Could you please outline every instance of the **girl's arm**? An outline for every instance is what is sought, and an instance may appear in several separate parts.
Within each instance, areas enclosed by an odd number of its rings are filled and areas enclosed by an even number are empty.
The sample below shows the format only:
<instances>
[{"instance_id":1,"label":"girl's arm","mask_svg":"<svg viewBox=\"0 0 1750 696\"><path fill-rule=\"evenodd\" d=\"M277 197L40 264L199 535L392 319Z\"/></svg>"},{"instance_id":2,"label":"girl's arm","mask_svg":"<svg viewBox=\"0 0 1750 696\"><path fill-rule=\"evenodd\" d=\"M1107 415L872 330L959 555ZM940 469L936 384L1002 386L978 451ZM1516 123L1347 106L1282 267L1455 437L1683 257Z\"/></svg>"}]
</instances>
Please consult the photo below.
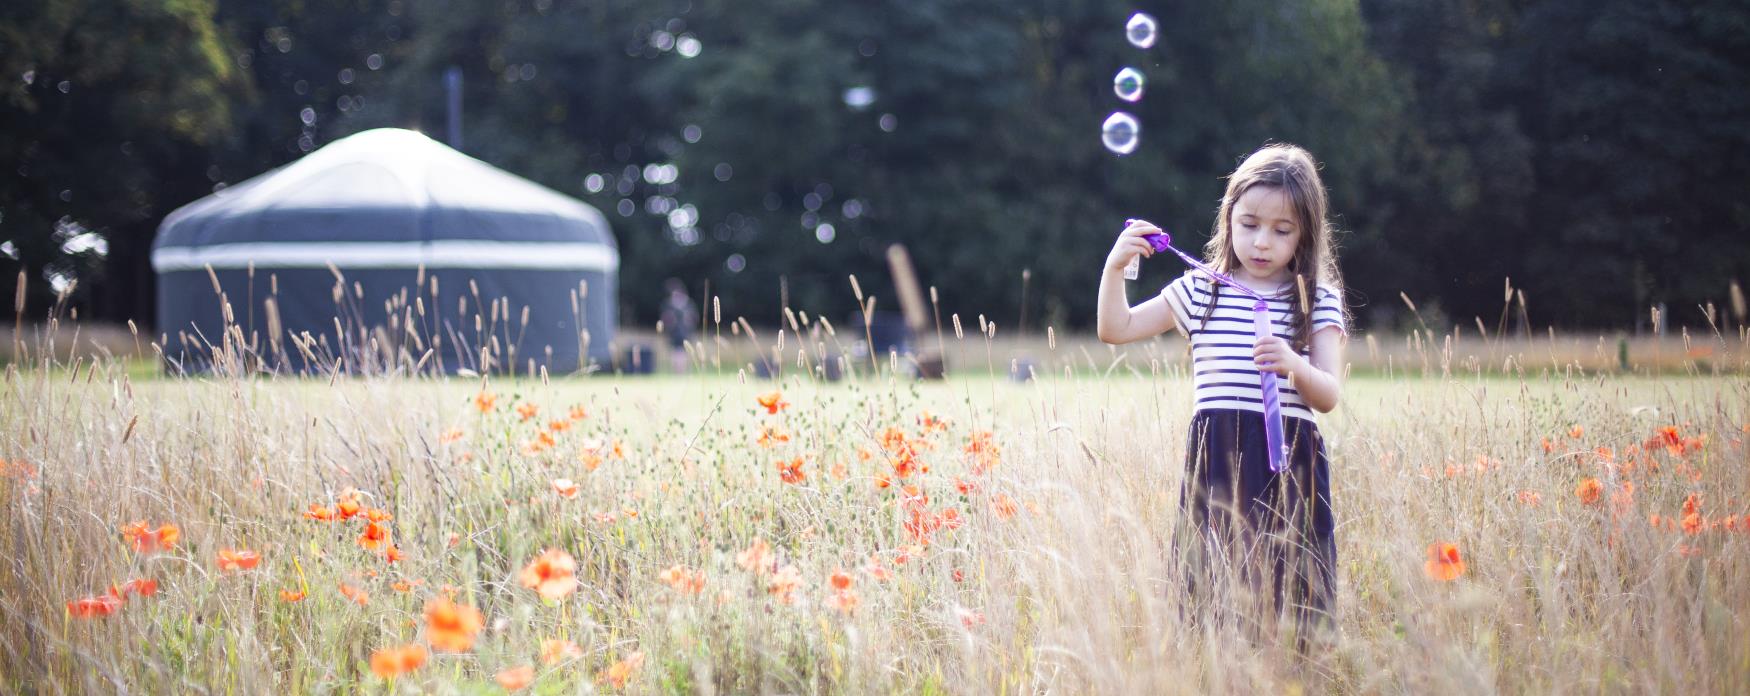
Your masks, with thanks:
<instances>
[{"instance_id":1,"label":"girl's arm","mask_svg":"<svg viewBox=\"0 0 1750 696\"><path fill-rule=\"evenodd\" d=\"M1122 270L1137 255L1151 256L1154 250L1142 236L1161 232L1158 228L1144 221L1134 220L1120 235L1108 257L1100 280L1097 313L1097 336L1108 344L1123 344L1150 337L1174 328L1173 314L1165 299L1158 294L1134 308L1129 307Z\"/></svg>"},{"instance_id":2,"label":"girl's arm","mask_svg":"<svg viewBox=\"0 0 1750 696\"><path fill-rule=\"evenodd\" d=\"M1290 383L1309 407L1320 412L1331 412L1339 403L1342 387L1340 375L1343 362L1346 338L1342 331L1333 326L1327 326L1312 335L1309 348L1310 357L1303 357L1293 352L1286 341L1278 337L1270 337L1259 342L1254 352L1254 359L1260 366L1275 365L1277 374L1290 378Z\"/></svg>"}]
</instances>

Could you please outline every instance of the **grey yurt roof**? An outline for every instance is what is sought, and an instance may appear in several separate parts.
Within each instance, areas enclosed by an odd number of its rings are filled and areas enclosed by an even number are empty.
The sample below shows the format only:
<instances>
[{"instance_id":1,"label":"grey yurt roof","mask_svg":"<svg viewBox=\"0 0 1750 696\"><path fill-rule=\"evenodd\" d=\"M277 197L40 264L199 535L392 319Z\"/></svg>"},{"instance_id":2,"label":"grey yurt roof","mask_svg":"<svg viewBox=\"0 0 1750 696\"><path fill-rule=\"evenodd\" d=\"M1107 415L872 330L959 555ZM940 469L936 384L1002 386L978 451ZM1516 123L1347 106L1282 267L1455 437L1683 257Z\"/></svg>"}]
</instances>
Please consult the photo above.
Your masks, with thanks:
<instances>
[{"instance_id":1,"label":"grey yurt roof","mask_svg":"<svg viewBox=\"0 0 1750 696\"><path fill-rule=\"evenodd\" d=\"M273 327L248 327L283 338L304 332L332 340L336 357L363 350L347 341L389 324L422 299L436 318L418 322L448 339L438 342L455 351L445 369L522 369L525 357L555 370L577 369L584 357L605 358L615 323L618 252L606 219L592 206L467 156L412 130L376 129L340 139L289 164L224 189L174 211L162 222L152 248L152 264L158 275L159 326L175 347L196 351L224 334L222 296L238 324L271 316ZM534 318L495 341L508 354L482 366L459 345L501 336L489 327L478 333L459 307L498 319L502 301L505 320L527 309ZM334 272L342 272L348 297L339 294ZM180 354L199 367L203 362L185 351ZM358 329L336 327L337 319Z\"/></svg>"},{"instance_id":2,"label":"grey yurt roof","mask_svg":"<svg viewBox=\"0 0 1750 696\"><path fill-rule=\"evenodd\" d=\"M162 223L151 254L155 271L199 270L209 263L221 268L243 258L261 267L305 264L315 255L337 262L354 261L362 265L443 266L616 270L619 260L611 232L601 212L581 202L467 156L414 131L388 128L365 131L339 140L292 163L220 191L174 211Z\"/></svg>"}]
</instances>

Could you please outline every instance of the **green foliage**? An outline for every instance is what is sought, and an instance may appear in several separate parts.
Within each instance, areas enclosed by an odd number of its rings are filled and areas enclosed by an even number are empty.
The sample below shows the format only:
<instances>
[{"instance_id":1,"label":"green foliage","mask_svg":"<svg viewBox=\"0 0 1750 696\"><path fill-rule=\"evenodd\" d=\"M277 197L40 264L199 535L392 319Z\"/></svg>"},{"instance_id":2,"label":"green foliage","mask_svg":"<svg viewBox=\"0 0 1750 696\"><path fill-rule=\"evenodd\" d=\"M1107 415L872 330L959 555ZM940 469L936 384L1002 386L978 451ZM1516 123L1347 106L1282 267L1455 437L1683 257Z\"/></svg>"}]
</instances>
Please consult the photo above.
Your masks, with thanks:
<instances>
[{"instance_id":1,"label":"green foliage","mask_svg":"<svg viewBox=\"0 0 1750 696\"><path fill-rule=\"evenodd\" d=\"M47 278L76 279L104 291L90 294L89 310L110 317L141 316L150 311L150 285L141 268L158 220L171 208L211 190L204 176L209 149L229 130L248 86L231 66L227 55L229 40L214 24L212 1L184 0L175 3L70 1L8 4L0 13L0 149L0 160L9 167L0 183L0 239L11 243L14 252L0 257L7 299L13 298L13 276L26 267L33 275L29 299L34 310L54 299ZM104 237L108 254L99 253L90 243Z\"/></svg>"},{"instance_id":2,"label":"green foliage","mask_svg":"<svg viewBox=\"0 0 1750 696\"><path fill-rule=\"evenodd\" d=\"M464 152L600 207L614 226L622 253L621 316L640 325L654 320L667 276L722 297L731 314L773 324L781 304L836 318L854 311L847 275L894 309L884 254L889 244L906 244L925 284L940 288L944 313L985 314L1004 327L1089 324L1097 269L1124 218L1147 217L1172 229L1182 249L1200 248L1229 170L1264 142L1297 142L1321 159L1339 230L1342 262L1363 322L1395 321L1399 290L1456 320L1499 315L1502 277L1525 289L1535 324L1626 326L1663 301L1684 321L1747 270L1750 204L1739 192L1750 156L1750 11L1737 2L1319 0L1286 4L1261 0L1163 5L935 0L866 3L679 1L268 0L99 3L79 0L0 8L0 160L19 163L0 180L0 232L18 259L0 258L0 274L30 268L32 314L50 302L44 274L82 280L76 301L101 318L150 317L147 249L154 226L170 209L364 128L398 126L445 134L444 71L464 74ZM1142 148L1120 159L1099 146L1099 122L1122 106L1143 123ZM1160 19L1160 43L1144 52L1122 40L1123 21L1138 8ZM1148 78L1144 101L1128 106L1111 95L1110 76L1128 64ZM60 248L85 230L107 238L109 256ZM1179 270L1165 261L1147 265L1140 295ZM1023 307L1021 271L1031 271Z\"/></svg>"}]
</instances>

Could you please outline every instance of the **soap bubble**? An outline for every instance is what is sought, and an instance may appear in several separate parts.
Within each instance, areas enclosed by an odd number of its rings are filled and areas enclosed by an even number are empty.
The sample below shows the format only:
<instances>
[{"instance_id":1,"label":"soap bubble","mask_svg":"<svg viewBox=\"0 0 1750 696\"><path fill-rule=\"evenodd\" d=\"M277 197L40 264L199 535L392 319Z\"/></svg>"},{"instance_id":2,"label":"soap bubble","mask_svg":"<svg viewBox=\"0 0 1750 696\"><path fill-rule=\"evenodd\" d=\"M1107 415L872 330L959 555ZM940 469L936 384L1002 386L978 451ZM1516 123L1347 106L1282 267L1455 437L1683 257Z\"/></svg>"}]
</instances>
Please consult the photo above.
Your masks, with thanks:
<instances>
[{"instance_id":1,"label":"soap bubble","mask_svg":"<svg viewBox=\"0 0 1750 696\"><path fill-rule=\"evenodd\" d=\"M1102 127L1102 141L1107 149L1118 155L1127 155L1134 151L1139 144L1140 126L1134 117L1124 112L1115 112L1107 118Z\"/></svg>"},{"instance_id":2,"label":"soap bubble","mask_svg":"<svg viewBox=\"0 0 1750 696\"><path fill-rule=\"evenodd\" d=\"M1126 36L1130 43L1138 48L1145 49L1151 48L1155 44L1157 36L1157 25L1155 19L1148 14L1139 12L1133 15L1129 20L1126 26Z\"/></svg>"},{"instance_id":3,"label":"soap bubble","mask_svg":"<svg viewBox=\"0 0 1750 696\"><path fill-rule=\"evenodd\" d=\"M1143 96L1145 80L1140 72L1130 67L1125 67L1117 73L1114 79L1114 91L1119 98L1128 102L1138 102Z\"/></svg>"}]
</instances>

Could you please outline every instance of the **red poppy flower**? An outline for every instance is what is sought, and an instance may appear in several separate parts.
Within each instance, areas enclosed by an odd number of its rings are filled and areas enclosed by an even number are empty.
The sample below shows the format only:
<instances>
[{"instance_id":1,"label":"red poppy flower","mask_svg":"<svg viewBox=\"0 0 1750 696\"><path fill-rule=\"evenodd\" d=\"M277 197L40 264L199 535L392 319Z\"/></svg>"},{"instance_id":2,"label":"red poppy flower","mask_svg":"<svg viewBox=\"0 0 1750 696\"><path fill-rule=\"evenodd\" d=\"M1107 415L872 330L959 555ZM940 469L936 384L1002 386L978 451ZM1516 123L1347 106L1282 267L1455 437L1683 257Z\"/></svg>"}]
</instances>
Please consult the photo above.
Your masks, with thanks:
<instances>
[{"instance_id":1,"label":"red poppy flower","mask_svg":"<svg viewBox=\"0 0 1750 696\"><path fill-rule=\"evenodd\" d=\"M1464 574L1466 567L1456 544L1448 543L1436 543L1428 547L1428 559L1425 564L1425 573L1432 579L1443 582L1451 582Z\"/></svg>"}]
</instances>

